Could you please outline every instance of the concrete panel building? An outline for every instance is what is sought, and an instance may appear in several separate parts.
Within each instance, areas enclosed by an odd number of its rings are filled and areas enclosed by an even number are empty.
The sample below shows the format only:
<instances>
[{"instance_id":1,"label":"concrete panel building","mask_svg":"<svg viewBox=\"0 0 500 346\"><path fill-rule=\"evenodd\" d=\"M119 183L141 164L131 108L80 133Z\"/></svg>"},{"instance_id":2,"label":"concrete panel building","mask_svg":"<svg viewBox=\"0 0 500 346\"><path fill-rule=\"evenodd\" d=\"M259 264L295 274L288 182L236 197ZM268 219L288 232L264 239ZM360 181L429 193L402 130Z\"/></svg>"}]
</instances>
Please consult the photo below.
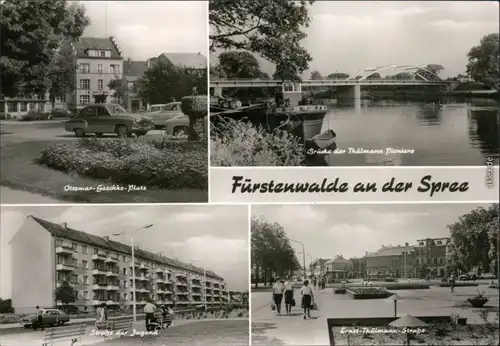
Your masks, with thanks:
<instances>
[{"instance_id":1,"label":"concrete panel building","mask_svg":"<svg viewBox=\"0 0 500 346\"><path fill-rule=\"evenodd\" d=\"M206 301L209 306L227 302L229 295L224 279L213 272L138 248L135 249L135 278L132 274L131 247L122 243L73 229L64 224L57 224L29 215L25 222L11 241L12 269L12 305L17 313L28 313L34 311L36 306L45 307L54 307L58 305L55 294L57 287L66 281L72 286L76 295L74 305L78 310L91 311L99 304L105 303L111 308L127 310L133 305L132 282L136 281L136 301L139 307L151 299L156 303L172 304L176 306L185 306L200 305Z\"/></svg>"}]
</instances>

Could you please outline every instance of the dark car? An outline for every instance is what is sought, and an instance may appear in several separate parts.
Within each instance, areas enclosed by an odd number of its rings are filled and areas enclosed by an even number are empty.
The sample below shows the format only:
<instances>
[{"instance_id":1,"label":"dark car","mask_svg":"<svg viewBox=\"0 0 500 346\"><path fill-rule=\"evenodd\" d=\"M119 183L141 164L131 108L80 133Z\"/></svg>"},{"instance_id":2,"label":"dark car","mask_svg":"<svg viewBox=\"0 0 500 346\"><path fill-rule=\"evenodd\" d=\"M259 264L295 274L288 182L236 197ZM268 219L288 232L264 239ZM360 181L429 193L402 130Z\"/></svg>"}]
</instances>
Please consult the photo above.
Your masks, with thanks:
<instances>
[{"instance_id":1,"label":"dark car","mask_svg":"<svg viewBox=\"0 0 500 346\"><path fill-rule=\"evenodd\" d=\"M65 323L69 322L70 318L67 314L60 310L56 309L41 309L43 325L48 326L62 325ZM37 319L38 315L36 314L33 314L25 316L21 319L21 324L26 328L30 328L37 323Z\"/></svg>"},{"instance_id":2,"label":"dark car","mask_svg":"<svg viewBox=\"0 0 500 346\"><path fill-rule=\"evenodd\" d=\"M123 109L120 105L112 104L93 104L83 107L77 115L65 123L65 129L70 132L74 132L77 137L83 137L89 133L93 133L100 137L104 134L114 133L121 137L126 137L134 134L139 136L147 134L147 132L155 128L154 122L148 116L129 113Z\"/></svg>"}]
</instances>

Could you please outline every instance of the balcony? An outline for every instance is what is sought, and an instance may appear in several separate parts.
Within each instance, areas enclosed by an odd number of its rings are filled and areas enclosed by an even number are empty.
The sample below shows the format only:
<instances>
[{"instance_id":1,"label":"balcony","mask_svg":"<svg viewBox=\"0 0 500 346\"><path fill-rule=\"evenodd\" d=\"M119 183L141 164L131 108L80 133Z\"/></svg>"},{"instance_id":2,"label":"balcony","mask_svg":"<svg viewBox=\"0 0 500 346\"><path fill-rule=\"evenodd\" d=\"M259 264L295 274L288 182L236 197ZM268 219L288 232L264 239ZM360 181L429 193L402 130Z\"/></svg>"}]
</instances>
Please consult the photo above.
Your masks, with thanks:
<instances>
[{"instance_id":1,"label":"balcony","mask_svg":"<svg viewBox=\"0 0 500 346\"><path fill-rule=\"evenodd\" d=\"M103 269L93 269L92 271L92 275L106 275L107 273L107 271Z\"/></svg>"},{"instance_id":2,"label":"balcony","mask_svg":"<svg viewBox=\"0 0 500 346\"><path fill-rule=\"evenodd\" d=\"M106 288L107 291L115 291L119 290L119 286L115 285L108 285Z\"/></svg>"},{"instance_id":3,"label":"balcony","mask_svg":"<svg viewBox=\"0 0 500 346\"><path fill-rule=\"evenodd\" d=\"M164 269L160 268L156 268L155 271L157 273L163 273L164 271Z\"/></svg>"},{"instance_id":4,"label":"balcony","mask_svg":"<svg viewBox=\"0 0 500 346\"><path fill-rule=\"evenodd\" d=\"M93 284L92 286L92 290L106 290L106 287L108 287L104 284Z\"/></svg>"},{"instance_id":5,"label":"balcony","mask_svg":"<svg viewBox=\"0 0 500 346\"><path fill-rule=\"evenodd\" d=\"M56 271L73 271L75 270L75 266L74 264L66 263L56 264Z\"/></svg>"},{"instance_id":6,"label":"balcony","mask_svg":"<svg viewBox=\"0 0 500 346\"><path fill-rule=\"evenodd\" d=\"M189 295L189 292L176 292L177 297L178 296L182 296Z\"/></svg>"},{"instance_id":7,"label":"balcony","mask_svg":"<svg viewBox=\"0 0 500 346\"><path fill-rule=\"evenodd\" d=\"M167 279L163 278L159 279L156 279L156 283L163 284L169 284L169 281Z\"/></svg>"},{"instance_id":8,"label":"balcony","mask_svg":"<svg viewBox=\"0 0 500 346\"><path fill-rule=\"evenodd\" d=\"M139 271L140 270L148 271L150 269L143 263L141 263L139 267Z\"/></svg>"},{"instance_id":9,"label":"balcony","mask_svg":"<svg viewBox=\"0 0 500 346\"><path fill-rule=\"evenodd\" d=\"M179 286L188 286L190 285L186 282L182 282L184 281L180 282L177 282L176 285Z\"/></svg>"},{"instance_id":10,"label":"balcony","mask_svg":"<svg viewBox=\"0 0 500 346\"><path fill-rule=\"evenodd\" d=\"M107 277L114 277L119 276L119 272L115 271L107 271L106 274Z\"/></svg>"},{"instance_id":11,"label":"balcony","mask_svg":"<svg viewBox=\"0 0 500 346\"><path fill-rule=\"evenodd\" d=\"M106 302L106 303L108 306L111 305L118 305L119 303L120 302L110 299L109 298Z\"/></svg>"},{"instance_id":12,"label":"balcony","mask_svg":"<svg viewBox=\"0 0 500 346\"><path fill-rule=\"evenodd\" d=\"M106 263L115 264L119 263L119 258L116 256L108 256L105 260Z\"/></svg>"},{"instance_id":13,"label":"balcony","mask_svg":"<svg viewBox=\"0 0 500 346\"><path fill-rule=\"evenodd\" d=\"M99 305L107 303L107 301L103 299L95 299L91 301L91 304L95 306L95 305Z\"/></svg>"},{"instance_id":14,"label":"balcony","mask_svg":"<svg viewBox=\"0 0 500 346\"><path fill-rule=\"evenodd\" d=\"M165 294L169 293L169 291L162 289L157 289L156 292L158 294Z\"/></svg>"},{"instance_id":15,"label":"balcony","mask_svg":"<svg viewBox=\"0 0 500 346\"><path fill-rule=\"evenodd\" d=\"M142 282L146 281L148 281L151 280L147 277L143 275L140 276L136 278L140 281L144 281Z\"/></svg>"},{"instance_id":16,"label":"balcony","mask_svg":"<svg viewBox=\"0 0 500 346\"><path fill-rule=\"evenodd\" d=\"M192 292L191 295L194 296L201 296L201 293L199 292Z\"/></svg>"},{"instance_id":17,"label":"balcony","mask_svg":"<svg viewBox=\"0 0 500 346\"><path fill-rule=\"evenodd\" d=\"M147 301L143 300L139 301L136 303L139 305L146 305L147 303Z\"/></svg>"},{"instance_id":18,"label":"balcony","mask_svg":"<svg viewBox=\"0 0 500 346\"><path fill-rule=\"evenodd\" d=\"M149 293L150 291L149 289L145 288L136 288L136 292L143 293Z\"/></svg>"},{"instance_id":19,"label":"balcony","mask_svg":"<svg viewBox=\"0 0 500 346\"><path fill-rule=\"evenodd\" d=\"M104 254L96 253L98 254L93 254L92 256L92 260L95 261L103 261L103 263L106 259L108 257Z\"/></svg>"},{"instance_id":20,"label":"balcony","mask_svg":"<svg viewBox=\"0 0 500 346\"><path fill-rule=\"evenodd\" d=\"M177 304L182 305L186 305L190 303L189 300L184 300L182 301L177 301Z\"/></svg>"},{"instance_id":21,"label":"balcony","mask_svg":"<svg viewBox=\"0 0 500 346\"><path fill-rule=\"evenodd\" d=\"M63 245L61 246L56 247L56 254L65 255L71 255L75 253L76 251L70 246Z\"/></svg>"}]
</instances>

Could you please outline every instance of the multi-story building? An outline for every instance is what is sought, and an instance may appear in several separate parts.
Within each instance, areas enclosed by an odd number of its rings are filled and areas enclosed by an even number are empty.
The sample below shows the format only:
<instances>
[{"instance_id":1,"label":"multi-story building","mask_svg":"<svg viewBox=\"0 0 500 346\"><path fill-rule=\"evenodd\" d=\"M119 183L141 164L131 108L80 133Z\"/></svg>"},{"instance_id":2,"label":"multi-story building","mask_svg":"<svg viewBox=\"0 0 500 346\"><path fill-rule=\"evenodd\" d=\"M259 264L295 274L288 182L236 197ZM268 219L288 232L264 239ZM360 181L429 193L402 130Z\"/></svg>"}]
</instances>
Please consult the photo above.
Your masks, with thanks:
<instances>
[{"instance_id":1,"label":"multi-story building","mask_svg":"<svg viewBox=\"0 0 500 346\"><path fill-rule=\"evenodd\" d=\"M207 71L207 58L199 52L197 53L161 53L158 57L154 57L147 60L147 67L150 68L154 66L158 61L160 61L168 65L170 65L183 68L187 68L195 72L198 71L201 73Z\"/></svg>"},{"instance_id":2,"label":"multi-story building","mask_svg":"<svg viewBox=\"0 0 500 346\"><path fill-rule=\"evenodd\" d=\"M352 262L346 259L342 255L338 255L333 259L328 261L324 264L325 270L324 274L327 282L332 282L336 280L340 280L347 279L350 272L352 272L353 265Z\"/></svg>"},{"instance_id":3,"label":"multi-story building","mask_svg":"<svg viewBox=\"0 0 500 346\"><path fill-rule=\"evenodd\" d=\"M382 277L386 276L393 277L408 277L406 278L414 277L415 273L415 248L407 243L403 246L382 246L378 251L371 253L365 254L366 264L366 270L368 277Z\"/></svg>"},{"instance_id":4,"label":"multi-story building","mask_svg":"<svg viewBox=\"0 0 500 346\"><path fill-rule=\"evenodd\" d=\"M142 100L138 97L138 84L139 80L143 77L148 67L147 61L133 61L130 59L128 59L123 62L123 74L127 88L124 99L124 107L129 111L137 111L143 109L145 105Z\"/></svg>"},{"instance_id":5,"label":"multi-story building","mask_svg":"<svg viewBox=\"0 0 500 346\"><path fill-rule=\"evenodd\" d=\"M76 79L75 92L68 96L69 103L79 108L89 103L116 103L120 101L112 95L115 93L109 88L109 83L114 79L122 80L123 72L123 59L122 52L120 48L113 37L105 38L82 37L76 42L71 44L76 60Z\"/></svg>"},{"instance_id":6,"label":"multi-story building","mask_svg":"<svg viewBox=\"0 0 500 346\"><path fill-rule=\"evenodd\" d=\"M329 261L329 259L319 258L318 258L312 262L311 265L311 272L314 276L318 277L324 274L325 270L325 263Z\"/></svg>"},{"instance_id":7,"label":"multi-story building","mask_svg":"<svg viewBox=\"0 0 500 346\"><path fill-rule=\"evenodd\" d=\"M207 305L222 303L228 301L228 291L223 278L210 271L137 248L135 249L135 271L132 270L131 246L70 228L65 224L57 224L29 215L25 222L11 241L12 267L12 305L18 313L32 312L37 305L41 307L53 307L60 304L55 297L56 289L66 281L72 286L76 296L72 305L81 310L91 310L97 305L105 303L112 308L127 310L133 305L133 282L135 281L136 302L138 306L144 305L149 298L158 303L173 304L177 306L198 305L206 301Z\"/></svg>"},{"instance_id":8,"label":"multi-story building","mask_svg":"<svg viewBox=\"0 0 500 346\"><path fill-rule=\"evenodd\" d=\"M444 237L442 238L429 238L417 240L417 244L415 245L416 253L416 263L415 263L417 272L416 275L422 277L429 275L433 277L443 277L447 276L447 249L449 257L451 238Z\"/></svg>"}]
</instances>

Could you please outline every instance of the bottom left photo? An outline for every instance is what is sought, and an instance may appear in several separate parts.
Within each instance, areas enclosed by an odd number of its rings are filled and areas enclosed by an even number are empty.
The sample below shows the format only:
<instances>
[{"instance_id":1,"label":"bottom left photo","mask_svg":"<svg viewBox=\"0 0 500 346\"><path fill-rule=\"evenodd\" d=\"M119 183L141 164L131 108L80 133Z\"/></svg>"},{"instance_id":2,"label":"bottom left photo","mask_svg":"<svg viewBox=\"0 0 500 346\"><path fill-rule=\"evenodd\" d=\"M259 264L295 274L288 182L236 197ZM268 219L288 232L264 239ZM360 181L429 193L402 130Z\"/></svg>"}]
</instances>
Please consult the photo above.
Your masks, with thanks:
<instances>
[{"instance_id":1,"label":"bottom left photo","mask_svg":"<svg viewBox=\"0 0 500 346\"><path fill-rule=\"evenodd\" d=\"M139 206L70 206L2 207L0 234L0 345L114 345L201 345L249 345L249 210L248 206L188 205Z\"/></svg>"}]
</instances>

